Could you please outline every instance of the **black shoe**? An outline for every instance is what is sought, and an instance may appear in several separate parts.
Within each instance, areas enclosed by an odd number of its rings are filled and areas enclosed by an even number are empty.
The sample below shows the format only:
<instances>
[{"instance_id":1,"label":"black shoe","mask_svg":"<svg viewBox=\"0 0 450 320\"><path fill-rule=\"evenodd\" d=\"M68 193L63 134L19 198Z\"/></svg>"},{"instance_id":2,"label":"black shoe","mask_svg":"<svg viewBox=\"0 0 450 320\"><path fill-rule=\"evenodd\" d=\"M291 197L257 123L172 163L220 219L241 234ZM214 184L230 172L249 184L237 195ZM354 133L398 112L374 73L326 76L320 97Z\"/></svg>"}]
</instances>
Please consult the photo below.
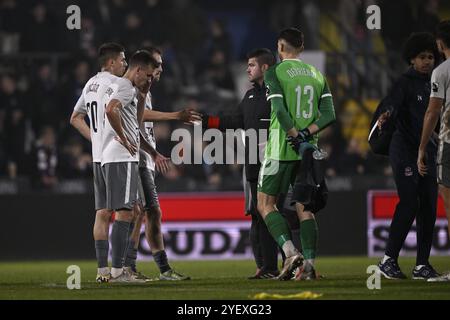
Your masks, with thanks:
<instances>
[{"instance_id":1,"label":"black shoe","mask_svg":"<svg viewBox=\"0 0 450 320\"><path fill-rule=\"evenodd\" d=\"M401 270L397 262L397 261L392 258L387 259L384 263L380 262L378 265L380 273L386 278L389 279L405 279L407 278L403 272Z\"/></svg>"},{"instance_id":2,"label":"black shoe","mask_svg":"<svg viewBox=\"0 0 450 320\"><path fill-rule=\"evenodd\" d=\"M436 278L440 276L440 274L434 270L434 268L430 265L428 264L423 266L419 269L417 269L417 266L413 269L412 274L412 279L424 279L424 280L432 278Z\"/></svg>"},{"instance_id":3,"label":"black shoe","mask_svg":"<svg viewBox=\"0 0 450 320\"><path fill-rule=\"evenodd\" d=\"M263 271L259 272L253 276L247 278L250 280L270 279L276 279L279 275L279 271L275 270L277 271Z\"/></svg>"},{"instance_id":4,"label":"black shoe","mask_svg":"<svg viewBox=\"0 0 450 320\"><path fill-rule=\"evenodd\" d=\"M276 270L274 271L263 271L260 275L260 279L274 279L278 277L280 273L278 272L280 271Z\"/></svg>"},{"instance_id":5,"label":"black shoe","mask_svg":"<svg viewBox=\"0 0 450 320\"><path fill-rule=\"evenodd\" d=\"M253 280L260 279L259 277L262 271L259 269L257 269L256 273L252 276L250 276L246 279Z\"/></svg>"}]
</instances>

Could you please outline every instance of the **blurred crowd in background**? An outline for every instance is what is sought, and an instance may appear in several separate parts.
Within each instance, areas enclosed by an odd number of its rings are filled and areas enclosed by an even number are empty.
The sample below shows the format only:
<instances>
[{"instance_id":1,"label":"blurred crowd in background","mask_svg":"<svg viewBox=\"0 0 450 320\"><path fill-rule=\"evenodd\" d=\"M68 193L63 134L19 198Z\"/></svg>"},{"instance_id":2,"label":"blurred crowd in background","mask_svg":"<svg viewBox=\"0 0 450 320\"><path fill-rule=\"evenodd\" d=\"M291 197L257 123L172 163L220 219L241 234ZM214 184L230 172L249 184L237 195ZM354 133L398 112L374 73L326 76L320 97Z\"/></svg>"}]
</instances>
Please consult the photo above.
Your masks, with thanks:
<instances>
[{"instance_id":1,"label":"blurred crowd in background","mask_svg":"<svg viewBox=\"0 0 450 320\"><path fill-rule=\"evenodd\" d=\"M255 47L268 47L275 52L277 32L284 27L299 26L305 34L305 50L323 50L328 55L325 72L333 93L338 122L321 133L320 146L329 153L327 176L391 175L387 160L371 155L367 145L368 124L372 112L396 77L408 67L400 58L402 44L412 31L432 31L439 20L450 8L438 0L412 1L373 1L361 0L321 1L305 0L251 1L137 0L87 0L74 2L81 7L81 30L66 29L67 8L73 2L62 0L30 1L0 0L0 179L28 178L34 188L54 189L61 180L92 177L90 146L69 124L69 117L86 81L98 71L96 52L100 43L114 41L126 46L127 56L143 46L154 45L162 49L164 62L162 80L152 87L154 109L161 111L175 111L189 107L212 114L232 109L242 99L242 94L250 85L246 79L246 53ZM174 184L186 190L236 190L241 188L242 165L175 165L166 175L158 177L160 189L171 191ZM155 132L159 151L169 157L176 142L171 141L171 132L178 127L193 128L180 123L167 122L155 124ZM382 12L382 29L373 31L366 29L366 7L372 4L380 5Z\"/></svg>"}]
</instances>

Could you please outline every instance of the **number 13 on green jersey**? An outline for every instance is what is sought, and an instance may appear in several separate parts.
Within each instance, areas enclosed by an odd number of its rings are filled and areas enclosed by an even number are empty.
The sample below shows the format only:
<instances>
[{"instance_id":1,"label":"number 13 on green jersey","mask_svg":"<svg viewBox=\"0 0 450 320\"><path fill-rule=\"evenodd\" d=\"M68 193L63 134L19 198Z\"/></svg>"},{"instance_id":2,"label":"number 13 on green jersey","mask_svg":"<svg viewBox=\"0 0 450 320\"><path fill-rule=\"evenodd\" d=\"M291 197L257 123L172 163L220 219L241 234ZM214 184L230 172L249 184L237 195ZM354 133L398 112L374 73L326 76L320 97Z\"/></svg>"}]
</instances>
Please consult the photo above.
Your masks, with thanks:
<instances>
[{"instance_id":1,"label":"number 13 on green jersey","mask_svg":"<svg viewBox=\"0 0 450 320\"><path fill-rule=\"evenodd\" d=\"M300 160L301 158L290 146L286 140L286 130L294 127L298 130L304 129L313 123L317 123L321 115L320 104L322 99L332 99L326 80L322 74L313 66L305 63L298 59L286 59L267 70L264 79L268 90L267 99L281 98L284 102L285 111L275 107L272 99L272 105L271 120L269 130L269 138L266 150L265 158L274 160L285 161ZM309 142L317 146L318 136L316 133Z\"/></svg>"}]
</instances>

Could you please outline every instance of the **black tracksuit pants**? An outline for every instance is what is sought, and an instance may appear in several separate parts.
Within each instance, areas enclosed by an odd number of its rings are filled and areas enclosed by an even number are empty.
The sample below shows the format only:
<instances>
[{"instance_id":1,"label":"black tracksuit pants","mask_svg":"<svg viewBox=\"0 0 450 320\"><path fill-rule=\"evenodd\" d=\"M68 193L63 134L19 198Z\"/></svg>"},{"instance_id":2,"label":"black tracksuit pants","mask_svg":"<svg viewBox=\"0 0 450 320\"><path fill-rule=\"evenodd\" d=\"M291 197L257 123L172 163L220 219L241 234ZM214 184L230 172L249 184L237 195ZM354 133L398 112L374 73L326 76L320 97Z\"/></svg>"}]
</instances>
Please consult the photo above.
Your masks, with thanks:
<instances>
[{"instance_id":1,"label":"black tracksuit pants","mask_svg":"<svg viewBox=\"0 0 450 320\"><path fill-rule=\"evenodd\" d=\"M256 263L258 268L265 272L275 271L278 270L277 262L278 258L278 245L270 233L264 220L258 212L257 209L257 181L249 181L251 193L252 205L251 215L252 219L250 233L250 239L252 248Z\"/></svg>"},{"instance_id":2,"label":"black tracksuit pants","mask_svg":"<svg viewBox=\"0 0 450 320\"><path fill-rule=\"evenodd\" d=\"M393 258L397 259L409 231L413 223L416 218L417 236L417 252L416 265L423 265L428 263L432 243L434 227L436 219L436 212L438 189L436 178L436 167L433 155L429 155L428 170L428 174L423 177L419 175L417 167L415 153L405 150L405 146L395 142L393 138L390 150L390 161L393 171L398 193L400 200L396 207L390 228L389 238L385 254Z\"/></svg>"}]
</instances>

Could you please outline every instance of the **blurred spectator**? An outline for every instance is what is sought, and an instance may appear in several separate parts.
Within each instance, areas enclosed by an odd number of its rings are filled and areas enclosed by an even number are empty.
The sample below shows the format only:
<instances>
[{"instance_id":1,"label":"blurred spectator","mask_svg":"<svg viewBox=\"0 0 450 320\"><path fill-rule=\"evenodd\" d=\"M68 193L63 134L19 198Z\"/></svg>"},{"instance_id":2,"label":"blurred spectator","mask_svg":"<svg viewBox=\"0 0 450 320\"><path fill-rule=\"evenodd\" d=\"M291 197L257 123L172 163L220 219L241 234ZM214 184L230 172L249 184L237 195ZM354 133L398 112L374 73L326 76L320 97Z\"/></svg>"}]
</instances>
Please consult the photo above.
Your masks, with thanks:
<instances>
[{"instance_id":1,"label":"blurred spectator","mask_svg":"<svg viewBox=\"0 0 450 320\"><path fill-rule=\"evenodd\" d=\"M88 153L84 152L82 143L79 138L74 138L69 141L63 148L60 158L58 169L59 177L64 178L73 179L87 177L91 174L92 170L92 156Z\"/></svg>"},{"instance_id":2,"label":"blurred spectator","mask_svg":"<svg viewBox=\"0 0 450 320\"><path fill-rule=\"evenodd\" d=\"M0 52L5 53L16 53L19 49L19 45L21 25L21 21L22 15L16 0L5 0L0 3Z\"/></svg>"},{"instance_id":3,"label":"blurred spectator","mask_svg":"<svg viewBox=\"0 0 450 320\"><path fill-rule=\"evenodd\" d=\"M196 2L189 0L172 0L171 5L168 9L165 25L171 26L167 30L167 42L171 44L176 53L176 60L171 63L178 63L175 68L178 72L180 82L184 85L192 85L196 83L195 79L195 68L200 57L204 42L207 38L206 29L207 31L205 15Z\"/></svg>"},{"instance_id":4,"label":"blurred spectator","mask_svg":"<svg viewBox=\"0 0 450 320\"><path fill-rule=\"evenodd\" d=\"M1 88L0 103L2 111L0 113L4 113L4 126L1 128L6 138L5 149L8 162L8 176L11 178L15 178L18 174L22 174L26 173L26 155L25 151L26 147L27 134L29 127L29 119L27 107L27 104L23 96L17 89L16 81L12 76L6 75L1 78Z\"/></svg>"},{"instance_id":5,"label":"blurred spectator","mask_svg":"<svg viewBox=\"0 0 450 320\"><path fill-rule=\"evenodd\" d=\"M231 95L234 97L235 85L232 73L230 67L226 62L225 53L219 49L215 49L211 54L209 63L205 71L204 77L204 81L205 87L211 90L220 89L230 91Z\"/></svg>"},{"instance_id":6,"label":"blurred spectator","mask_svg":"<svg viewBox=\"0 0 450 320\"><path fill-rule=\"evenodd\" d=\"M55 28L55 24L52 17L49 15L48 8L43 2L37 2L31 9L29 13L28 22L24 27L21 39L21 50L25 51L44 52L51 52L59 50L58 44L59 42L57 28Z\"/></svg>"},{"instance_id":7,"label":"blurred spectator","mask_svg":"<svg viewBox=\"0 0 450 320\"><path fill-rule=\"evenodd\" d=\"M97 55L97 48L99 43L101 43L102 39L101 35L100 35L98 30L99 26L95 22L90 16L82 15L81 24L81 29L79 35L79 43L78 45L82 52L88 57L95 59Z\"/></svg>"},{"instance_id":8,"label":"blurred spectator","mask_svg":"<svg viewBox=\"0 0 450 320\"><path fill-rule=\"evenodd\" d=\"M402 45L413 29L414 23L412 12L412 5L410 0L399 0L395 1L387 0L380 0L379 3L382 14L381 15L381 22L382 26L381 33L388 56L388 61L390 69L394 72L392 74L395 78L403 71L405 66L401 56Z\"/></svg>"},{"instance_id":9,"label":"blurred spectator","mask_svg":"<svg viewBox=\"0 0 450 320\"><path fill-rule=\"evenodd\" d=\"M361 148L358 139L352 138L348 143L345 153L341 155L338 161L338 173L342 175L361 175L365 173L365 160L366 154Z\"/></svg>"},{"instance_id":10,"label":"blurred spectator","mask_svg":"<svg viewBox=\"0 0 450 320\"><path fill-rule=\"evenodd\" d=\"M379 81L379 76L377 73L377 68L373 67L373 51L372 36L374 31L367 29L366 22L366 8L374 3L374 0L341 0L339 3L340 21L344 29L343 38L346 47L344 50L347 54L347 59L350 63L349 74L349 81L353 90L352 94L356 96L364 95L362 89L370 90L368 89L375 87L371 84L375 81ZM362 56L363 62L361 66L357 64L358 60Z\"/></svg>"},{"instance_id":11,"label":"blurred spectator","mask_svg":"<svg viewBox=\"0 0 450 320\"><path fill-rule=\"evenodd\" d=\"M165 24L168 9L170 5L170 1L154 0L144 0L145 4L142 14L143 14L143 27L146 31L147 38L152 40L155 44L162 45L168 40L167 32L166 28L161 28L161 26Z\"/></svg>"},{"instance_id":12,"label":"blurred spectator","mask_svg":"<svg viewBox=\"0 0 450 320\"><path fill-rule=\"evenodd\" d=\"M226 25L224 21L217 19L213 19L210 23L210 36L206 46L206 53L208 58L216 51L222 51L224 54L225 62L229 63L231 59L231 54L233 50L233 47L230 36L226 30Z\"/></svg>"},{"instance_id":13,"label":"blurred spectator","mask_svg":"<svg viewBox=\"0 0 450 320\"><path fill-rule=\"evenodd\" d=\"M143 27L143 23L142 18L137 12L131 12L127 14L126 13L124 21L124 25L122 29L121 39L122 43L127 49L130 54L131 54L140 49L142 43L146 37L146 31Z\"/></svg>"},{"instance_id":14,"label":"blurred spectator","mask_svg":"<svg viewBox=\"0 0 450 320\"><path fill-rule=\"evenodd\" d=\"M299 5L298 1L294 0L280 0L273 3L270 7L270 23L273 29L279 31L285 28L295 26L294 21L294 17L297 12L297 6Z\"/></svg>"},{"instance_id":15,"label":"blurred spectator","mask_svg":"<svg viewBox=\"0 0 450 320\"><path fill-rule=\"evenodd\" d=\"M417 22L415 25L414 31L419 32L428 32L434 34L436 27L440 20L438 14L439 0L422 0L419 6L417 16Z\"/></svg>"},{"instance_id":16,"label":"blurred spectator","mask_svg":"<svg viewBox=\"0 0 450 320\"><path fill-rule=\"evenodd\" d=\"M58 130L62 128L65 129L72 129L67 127L67 122L73 110L75 104L81 94L84 87L86 83L91 76L91 69L89 63L85 60L78 61L66 83L60 86L58 94L59 94L59 100L63 103L59 105L58 115L60 121L58 124Z\"/></svg>"},{"instance_id":17,"label":"blurred spectator","mask_svg":"<svg viewBox=\"0 0 450 320\"><path fill-rule=\"evenodd\" d=\"M61 118L61 112L60 114L61 107L58 102L57 89L56 84L53 78L52 73L53 71L50 64L44 63L38 67L37 73L34 79L31 79L32 86L29 87L31 88L30 97L31 109L32 125L35 132L40 132L43 126L49 125L55 127L56 127Z\"/></svg>"},{"instance_id":18,"label":"blurred spectator","mask_svg":"<svg viewBox=\"0 0 450 320\"><path fill-rule=\"evenodd\" d=\"M55 130L50 126L44 126L42 129L32 154L33 164L34 169L33 176L33 185L39 189L52 189L58 182L57 174L58 156L56 141Z\"/></svg>"}]
</instances>

